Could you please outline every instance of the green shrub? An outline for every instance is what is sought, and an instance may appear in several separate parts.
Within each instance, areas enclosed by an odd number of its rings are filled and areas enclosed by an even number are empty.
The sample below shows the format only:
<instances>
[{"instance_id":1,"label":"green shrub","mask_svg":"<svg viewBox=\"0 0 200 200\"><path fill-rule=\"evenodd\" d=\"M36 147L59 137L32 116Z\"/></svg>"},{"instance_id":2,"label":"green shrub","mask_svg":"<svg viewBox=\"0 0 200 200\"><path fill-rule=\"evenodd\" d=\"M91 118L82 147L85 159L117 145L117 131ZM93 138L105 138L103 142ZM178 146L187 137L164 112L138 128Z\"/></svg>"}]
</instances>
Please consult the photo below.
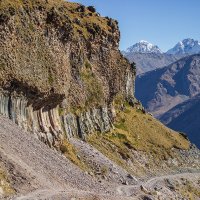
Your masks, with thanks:
<instances>
[{"instance_id":1,"label":"green shrub","mask_svg":"<svg viewBox=\"0 0 200 200\"><path fill-rule=\"evenodd\" d=\"M89 61L87 60L86 59L85 64L86 69L91 69L92 67Z\"/></svg>"},{"instance_id":2,"label":"green shrub","mask_svg":"<svg viewBox=\"0 0 200 200\"><path fill-rule=\"evenodd\" d=\"M104 97L103 88L100 82L91 70L92 69L84 68L81 73L81 77L85 88L85 90L87 93L86 107L97 106L98 106L102 105L104 101Z\"/></svg>"}]
</instances>

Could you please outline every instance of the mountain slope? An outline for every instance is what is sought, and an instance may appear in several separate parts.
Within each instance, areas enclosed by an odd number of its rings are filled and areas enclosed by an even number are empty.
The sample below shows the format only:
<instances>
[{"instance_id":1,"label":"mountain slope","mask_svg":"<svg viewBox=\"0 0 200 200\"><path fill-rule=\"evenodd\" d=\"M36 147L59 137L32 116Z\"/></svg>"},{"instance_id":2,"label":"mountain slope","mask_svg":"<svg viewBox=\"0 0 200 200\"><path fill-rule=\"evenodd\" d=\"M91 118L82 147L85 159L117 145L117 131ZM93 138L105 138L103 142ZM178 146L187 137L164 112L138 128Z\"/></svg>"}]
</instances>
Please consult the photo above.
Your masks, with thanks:
<instances>
[{"instance_id":1,"label":"mountain slope","mask_svg":"<svg viewBox=\"0 0 200 200\"><path fill-rule=\"evenodd\" d=\"M134 52L136 53L131 53L125 54L125 56L131 63L134 62L136 63L137 68L137 73L138 75L155 69L160 68L161 68L170 64L178 60L179 57L171 55L166 54L154 53L140 53Z\"/></svg>"},{"instance_id":2,"label":"mountain slope","mask_svg":"<svg viewBox=\"0 0 200 200\"><path fill-rule=\"evenodd\" d=\"M0 116L0 166L3 167L7 175L6 181L1 178L0 191L0 198L20 200L32 200L39 199L43 200L47 199L51 200L58 199L71 199L76 198L82 200L100 199L101 200L130 200L144 199L142 198L147 195L145 190L141 190L141 184L144 184L147 189L153 193L148 195L150 198L158 198L158 195L171 196L175 195L173 191L167 190L168 184L164 185L162 180L167 178L171 180L171 175L144 179L133 185L125 185L109 182L105 180L99 180L81 170L62 155L54 150L50 149L48 146L36 139L33 135L23 131L16 125L12 122L4 117ZM183 162L187 166L200 166L197 159L195 163L194 160L199 154L196 149L190 149L185 156L184 150L182 153L178 153L179 157L179 161ZM173 177L179 180L179 176L184 177L187 181L191 183L190 187L197 190L198 186L196 183L200 175L197 173L188 174L184 173L180 175L180 170L179 175L174 174ZM163 188L159 193L159 195L155 194L153 187L157 186L154 182L156 179ZM187 189L182 193L176 193L180 198L187 194ZM95 154L90 154L90 157L100 157L98 152L96 149ZM117 171L111 166L113 173L121 178ZM93 147L91 146L87 149L92 153ZM127 174L129 180L133 180L133 177ZM190 191L191 194L196 196L198 193ZM175 166L172 161L169 166ZM138 163L134 164L139 167ZM138 158L134 158L140 162ZM1 174L2 170L0 170L0 178ZM11 194L11 198L7 196ZM182 184L177 187L182 187ZM83 145L85 143L80 141ZM185 167L182 164L181 167ZM150 187L152 184L153 188Z\"/></svg>"},{"instance_id":3,"label":"mountain slope","mask_svg":"<svg viewBox=\"0 0 200 200\"><path fill-rule=\"evenodd\" d=\"M54 150L50 149L48 146L34 138L34 136L23 131L9 120L0 116L0 152L1 160L7 170L11 186L12 186L17 194L18 195L11 199L50 199L56 199L52 196L57 196L56 198L67 198L79 197L83 199L90 199L95 197L99 193L112 193L111 188L107 190L103 183L100 183L89 175L86 174L62 155ZM106 188L110 188L108 184Z\"/></svg>"},{"instance_id":4,"label":"mountain slope","mask_svg":"<svg viewBox=\"0 0 200 200\"><path fill-rule=\"evenodd\" d=\"M184 39L184 40L179 42L171 49L167 51L167 54L180 55L188 54L189 55L200 53L200 42L199 42L196 40L188 38L189 39Z\"/></svg>"},{"instance_id":5,"label":"mountain slope","mask_svg":"<svg viewBox=\"0 0 200 200\"><path fill-rule=\"evenodd\" d=\"M0 182L0 198L19 199L112 199L134 199L159 198L160 193L173 198L178 195L180 199L184 197L186 193L166 190L168 183L164 183L164 189L158 194L148 181L153 181L151 176L162 176L154 179L162 182L166 174L176 174L184 171L188 172L188 166L194 178L193 172L199 170L199 151L183 135L168 128L147 113L134 95L135 75L135 65L128 62L119 51L119 44L120 34L117 21L107 17L101 17L96 11L94 7L86 7L82 5L61 0L39 0L5 0L0 2L0 45L1 49L0 60L0 171L3 178ZM194 191L190 191L191 195L198 196L195 179ZM149 192L140 184L147 181Z\"/></svg>"},{"instance_id":6,"label":"mountain slope","mask_svg":"<svg viewBox=\"0 0 200 200\"><path fill-rule=\"evenodd\" d=\"M200 94L198 94L198 95L174 107L160 117L160 120L169 127L175 130L185 132L191 141L197 145L200 149L200 114L199 116L200 110Z\"/></svg>"},{"instance_id":7,"label":"mountain slope","mask_svg":"<svg viewBox=\"0 0 200 200\"><path fill-rule=\"evenodd\" d=\"M157 45L154 45L146 41L142 40L141 41L128 48L125 52L126 54L135 53L151 53L162 54L162 52Z\"/></svg>"},{"instance_id":8,"label":"mountain slope","mask_svg":"<svg viewBox=\"0 0 200 200\"><path fill-rule=\"evenodd\" d=\"M200 55L193 55L184 58L166 67L149 72L144 74L137 77L136 82L136 96L143 104L146 109L151 112L158 117L178 104L194 96L200 92L200 70L199 72L200 64Z\"/></svg>"},{"instance_id":9,"label":"mountain slope","mask_svg":"<svg viewBox=\"0 0 200 200\"><path fill-rule=\"evenodd\" d=\"M157 45L154 45L146 41L139 41L141 42L137 43L130 47L125 51L123 51L124 56L132 63L133 62L135 62L137 67L137 74L145 73L145 72L149 71L166 66L176 61L179 57L179 56L172 55L163 53Z\"/></svg>"}]
</instances>

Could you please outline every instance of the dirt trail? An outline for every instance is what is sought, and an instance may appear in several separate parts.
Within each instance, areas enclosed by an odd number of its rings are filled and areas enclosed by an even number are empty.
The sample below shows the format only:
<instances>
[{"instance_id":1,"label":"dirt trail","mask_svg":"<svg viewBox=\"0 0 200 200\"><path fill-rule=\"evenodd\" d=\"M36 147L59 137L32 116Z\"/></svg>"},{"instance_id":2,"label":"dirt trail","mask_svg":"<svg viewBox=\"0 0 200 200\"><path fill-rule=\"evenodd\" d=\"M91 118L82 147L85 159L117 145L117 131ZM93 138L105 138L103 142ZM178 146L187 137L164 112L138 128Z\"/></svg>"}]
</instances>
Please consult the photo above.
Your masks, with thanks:
<instances>
[{"instance_id":1,"label":"dirt trail","mask_svg":"<svg viewBox=\"0 0 200 200\"><path fill-rule=\"evenodd\" d=\"M105 181L99 182L98 180L82 171L61 154L56 151L51 149L41 142L33 137L34 135L25 132L9 120L1 116L0 117L0 161L6 168L10 176L11 182L18 194L10 199L21 200L35 200L39 199L43 200L50 199L69 199L92 200L94 199L125 200L144 199L144 195L151 195L149 191L153 191L155 187L161 187L164 189L158 194L163 193L165 199L165 195L176 195L169 190L165 184L166 179L170 180L185 178L191 181L200 181L200 172L192 173L187 173L156 177L146 181L147 182L140 182L136 185L125 185L121 186L116 184L112 184Z\"/></svg>"},{"instance_id":2,"label":"dirt trail","mask_svg":"<svg viewBox=\"0 0 200 200\"><path fill-rule=\"evenodd\" d=\"M88 196L94 196L97 194L110 195L114 195L115 192L113 188L104 182L100 183L96 180L83 172L76 166L63 156L54 150L51 149L41 142L34 138L34 136L21 130L18 126L14 124L9 120L1 116L0 117L0 158L8 170L11 175L12 183L15 187L18 193L22 194L22 197L15 199L31 199L30 197L35 195L48 196L53 196L53 194L57 195L59 191L65 191L65 193L77 193L83 194L88 193ZM74 191L75 188L75 192L70 191ZM35 193L32 191L36 191Z\"/></svg>"},{"instance_id":3,"label":"dirt trail","mask_svg":"<svg viewBox=\"0 0 200 200\"><path fill-rule=\"evenodd\" d=\"M164 199L168 197L166 196L172 195L172 197L177 195L175 192L170 190L170 187L175 187L175 184L181 180L186 180L190 182L197 182L199 186L200 176L200 171L197 173L184 173L168 175L157 177L152 178L148 180L145 182L141 182L134 186L121 186L117 187L117 191L120 195L129 196L133 196L137 199L139 199L140 198L142 193L148 195L157 194L157 198L154 199ZM157 191L159 190L160 192Z\"/></svg>"}]
</instances>

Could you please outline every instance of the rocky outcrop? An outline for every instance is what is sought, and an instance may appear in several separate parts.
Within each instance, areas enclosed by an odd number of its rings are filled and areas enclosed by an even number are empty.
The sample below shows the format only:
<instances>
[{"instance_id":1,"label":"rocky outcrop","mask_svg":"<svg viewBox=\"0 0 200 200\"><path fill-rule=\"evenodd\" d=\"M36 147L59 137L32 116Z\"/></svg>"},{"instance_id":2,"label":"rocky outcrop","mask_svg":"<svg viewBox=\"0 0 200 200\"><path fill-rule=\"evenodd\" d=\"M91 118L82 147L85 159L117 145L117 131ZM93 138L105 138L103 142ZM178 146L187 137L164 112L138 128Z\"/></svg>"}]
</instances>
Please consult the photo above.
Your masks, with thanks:
<instances>
[{"instance_id":1,"label":"rocky outcrop","mask_svg":"<svg viewBox=\"0 0 200 200\"><path fill-rule=\"evenodd\" d=\"M29 132L34 133L36 137L42 141L50 146L59 147L60 141L61 143L63 139L66 135L68 138L73 137L79 137L84 139L86 135L97 131L102 132L106 132L110 130L112 126L112 120L111 112L109 112L107 107L103 107L98 109L91 109L90 111L81 113L80 116L70 113L61 116L59 112L61 108L59 106L46 110L45 107L35 110L33 105L29 104L27 99L23 96L20 96L15 93L9 94L10 93L0 92L0 114L5 115L22 128Z\"/></svg>"},{"instance_id":2,"label":"rocky outcrop","mask_svg":"<svg viewBox=\"0 0 200 200\"><path fill-rule=\"evenodd\" d=\"M104 108L95 109L91 109L90 111L83 113L80 114L80 116L77 116L72 114L68 114L65 116L63 116L63 120L65 128L65 130L68 136L71 137L78 136L84 139L85 137L85 135L93 133L98 131L102 133L107 132L112 128L112 120L111 122L112 117L110 115L109 117L109 112L107 107L102 107Z\"/></svg>"},{"instance_id":3,"label":"rocky outcrop","mask_svg":"<svg viewBox=\"0 0 200 200\"><path fill-rule=\"evenodd\" d=\"M0 44L1 48L0 59L0 82L1 94L0 105L1 103L0 113L8 117L25 129L34 133L38 138L51 146L58 146L60 142L65 135L69 137L77 136L84 138L86 134L97 131L104 132L108 131L112 127L113 115L113 101L117 95L121 95L124 99L129 100L134 98L134 88L135 70L121 54L118 49L120 36L117 21L107 17L105 18L99 16L94 9L88 8L78 4L61 1L43 1L37 2L32 0L16 2L7 0L0 3Z\"/></svg>"}]
</instances>

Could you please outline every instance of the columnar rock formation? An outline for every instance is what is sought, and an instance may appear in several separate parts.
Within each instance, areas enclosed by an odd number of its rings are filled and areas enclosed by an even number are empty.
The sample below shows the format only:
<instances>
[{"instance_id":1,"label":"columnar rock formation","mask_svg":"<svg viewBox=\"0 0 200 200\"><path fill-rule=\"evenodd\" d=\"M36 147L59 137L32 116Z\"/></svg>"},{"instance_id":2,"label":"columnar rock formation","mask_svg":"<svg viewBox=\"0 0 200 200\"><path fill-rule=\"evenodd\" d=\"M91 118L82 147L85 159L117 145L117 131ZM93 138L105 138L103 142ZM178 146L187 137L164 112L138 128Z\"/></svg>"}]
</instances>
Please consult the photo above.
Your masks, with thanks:
<instances>
[{"instance_id":1,"label":"columnar rock formation","mask_svg":"<svg viewBox=\"0 0 200 200\"><path fill-rule=\"evenodd\" d=\"M8 117L25 129L34 133L38 138L51 146L58 147L63 137L70 137L77 136L84 138L86 134L97 131L105 132L111 129L114 116L113 103L116 97L118 96L131 101L134 99L134 90L135 68L129 64L127 60L121 55L118 49L120 35L117 21L109 18L102 18L92 10L78 4L61 1L36 1L30 0L26 1L10 0L0 1L0 44L1 48L0 59L0 113Z\"/></svg>"},{"instance_id":2,"label":"columnar rock formation","mask_svg":"<svg viewBox=\"0 0 200 200\"><path fill-rule=\"evenodd\" d=\"M39 109L34 110L33 106L28 104L28 100L23 96L17 96L13 94L9 95L4 92L0 94L0 113L6 116L11 119L22 128L30 132L33 132L36 136L38 138L46 143L51 146L58 146L56 143L64 137L64 132L67 132L67 137L71 137L78 136L84 139L84 135L97 131L104 132L109 131L112 125L111 119L113 117L109 115L107 107L103 107L98 109L93 108L86 112L80 114L80 116L70 113L60 116L59 111L60 107L58 105L54 108L46 110L43 107Z\"/></svg>"}]
</instances>

